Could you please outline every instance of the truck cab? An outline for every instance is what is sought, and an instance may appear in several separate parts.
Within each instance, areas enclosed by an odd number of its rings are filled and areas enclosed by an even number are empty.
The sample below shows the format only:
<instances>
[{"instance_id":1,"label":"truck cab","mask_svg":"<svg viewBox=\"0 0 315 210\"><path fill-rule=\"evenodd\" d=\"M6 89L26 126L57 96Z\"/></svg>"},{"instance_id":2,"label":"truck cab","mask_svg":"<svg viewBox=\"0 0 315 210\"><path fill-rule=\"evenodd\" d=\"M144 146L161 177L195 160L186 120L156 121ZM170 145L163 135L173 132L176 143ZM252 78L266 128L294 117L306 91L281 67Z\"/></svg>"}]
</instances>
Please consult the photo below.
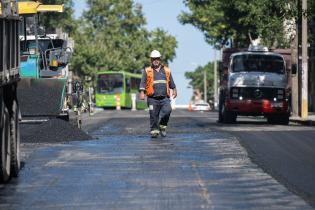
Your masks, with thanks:
<instances>
[{"instance_id":1,"label":"truck cab","mask_svg":"<svg viewBox=\"0 0 315 210\"><path fill-rule=\"evenodd\" d=\"M220 88L219 107L219 122L232 123L236 121L238 115L255 116L265 116L269 123L289 124L290 108L288 82L288 75L286 67L286 62L284 58L281 54L270 52L265 47L250 47L247 51L235 52L231 54L228 59L223 60L223 68Z\"/></svg>"}]
</instances>

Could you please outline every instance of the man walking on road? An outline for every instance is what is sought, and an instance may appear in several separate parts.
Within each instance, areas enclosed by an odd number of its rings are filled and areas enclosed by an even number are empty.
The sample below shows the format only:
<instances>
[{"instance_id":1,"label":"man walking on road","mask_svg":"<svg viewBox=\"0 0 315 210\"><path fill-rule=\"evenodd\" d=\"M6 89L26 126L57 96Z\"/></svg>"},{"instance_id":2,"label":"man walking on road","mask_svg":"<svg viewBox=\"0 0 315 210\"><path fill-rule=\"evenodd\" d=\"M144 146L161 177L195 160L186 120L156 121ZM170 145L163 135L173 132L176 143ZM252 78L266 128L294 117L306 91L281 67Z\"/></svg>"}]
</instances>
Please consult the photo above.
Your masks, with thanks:
<instances>
[{"instance_id":1,"label":"man walking on road","mask_svg":"<svg viewBox=\"0 0 315 210\"><path fill-rule=\"evenodd\" d=\"M150 55L151 61L151 66L146 68L143 72L142 79L140 85L140 99L143 100L145 99L145 93L146 91L148 106L149 106L151 135L152 138L156 138L160 133L162 137L166 137L166 130L170 115L172 110L170 102L170 89L172 89L172 97L176 98L177 94L176 87L174 82L169 68L161 64L161 55L159 51L153 50Z\"/></svg>"}]
</instances>

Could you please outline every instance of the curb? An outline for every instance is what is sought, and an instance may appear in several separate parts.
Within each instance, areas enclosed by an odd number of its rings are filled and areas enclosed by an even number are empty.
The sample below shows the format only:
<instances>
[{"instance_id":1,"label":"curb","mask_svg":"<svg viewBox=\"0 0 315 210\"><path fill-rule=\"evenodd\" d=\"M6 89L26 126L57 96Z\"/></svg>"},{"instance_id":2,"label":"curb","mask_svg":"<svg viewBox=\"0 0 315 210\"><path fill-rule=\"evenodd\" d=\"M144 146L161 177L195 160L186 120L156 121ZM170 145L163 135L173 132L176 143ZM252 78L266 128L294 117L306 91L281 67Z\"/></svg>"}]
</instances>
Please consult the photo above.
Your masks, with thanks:
<instances>
[{"instance_id":1,"label":"curb","mask_svg":"<svg viewBox=\"0 0 315 210\"><path fill-rule=\"evenodd\" d=\"M307 126L315 126L315 121L311 120L307 120L295 119L290 119L290 122L292 122Z\"/></svg>"}]
</instances>

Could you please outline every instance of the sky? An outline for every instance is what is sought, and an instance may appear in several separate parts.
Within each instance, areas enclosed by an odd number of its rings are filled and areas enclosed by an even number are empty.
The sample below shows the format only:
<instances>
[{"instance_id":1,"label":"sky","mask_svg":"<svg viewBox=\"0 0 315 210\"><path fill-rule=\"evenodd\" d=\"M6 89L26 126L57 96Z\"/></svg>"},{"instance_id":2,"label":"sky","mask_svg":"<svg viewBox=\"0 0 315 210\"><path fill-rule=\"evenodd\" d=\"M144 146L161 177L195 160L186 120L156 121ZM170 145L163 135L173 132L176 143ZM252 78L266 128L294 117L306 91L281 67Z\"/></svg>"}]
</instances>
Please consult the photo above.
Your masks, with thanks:
<instances>
[{"instance_id":1,"label":"sky","mask_svg":"<svg viewBox=\"0 0 315 210\"><path fill-rule=\"evenodd\" d=\"M198 66L203 66L209 62L214 60L214 51L212 47L205 42L203 34L197 29L191 25L182 25L177 18L182 11L187 11L187 9L181 0L135 0L133 1L142 4L144 15L147 21L146 27L150 31L158 27L163 29L173 36L175 36L178 42L178 46L176 50L176 56L172 63L169 64L173 77L177 87L178 96L176 100L176 104L187 104L190 102L192 95L192 89L187 87L189 82L185 77L185 72L194 70ZM75 0L75 17L79 17L82 13L82 12L86 7L84 0ZM162 56L163 52L161 52Z\"/></svg>"}]
</instances>

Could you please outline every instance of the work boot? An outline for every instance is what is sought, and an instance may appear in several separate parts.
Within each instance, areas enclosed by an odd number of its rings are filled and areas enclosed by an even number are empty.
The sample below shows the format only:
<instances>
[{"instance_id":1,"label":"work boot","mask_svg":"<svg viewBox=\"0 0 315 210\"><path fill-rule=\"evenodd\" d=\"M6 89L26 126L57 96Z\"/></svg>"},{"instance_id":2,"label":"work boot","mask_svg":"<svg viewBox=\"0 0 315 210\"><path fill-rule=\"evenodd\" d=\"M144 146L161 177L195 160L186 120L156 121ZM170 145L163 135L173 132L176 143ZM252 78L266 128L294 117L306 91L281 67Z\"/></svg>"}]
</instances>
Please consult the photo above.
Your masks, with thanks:
<instances>
[{"instance_id":1,"label":"work boot","mask_svg":"<svg viewBox=\"0 0 315 210\"><path fill-rule=\"evenodd\" d=\"M149 133L151 133L151 138L157 138L160 132L159 130L153 130Z\"/></svg>"},{"instance_id":2,"label":"work boot","mask_svg":"<svg viewBox=\"0 0 315 210\"><path fill-rule=\"evenodd\" d=\"M167 126L163 125L160 125L160 133L162 137L166 137L166 130Z\"/></svg>"}]
</instances>

